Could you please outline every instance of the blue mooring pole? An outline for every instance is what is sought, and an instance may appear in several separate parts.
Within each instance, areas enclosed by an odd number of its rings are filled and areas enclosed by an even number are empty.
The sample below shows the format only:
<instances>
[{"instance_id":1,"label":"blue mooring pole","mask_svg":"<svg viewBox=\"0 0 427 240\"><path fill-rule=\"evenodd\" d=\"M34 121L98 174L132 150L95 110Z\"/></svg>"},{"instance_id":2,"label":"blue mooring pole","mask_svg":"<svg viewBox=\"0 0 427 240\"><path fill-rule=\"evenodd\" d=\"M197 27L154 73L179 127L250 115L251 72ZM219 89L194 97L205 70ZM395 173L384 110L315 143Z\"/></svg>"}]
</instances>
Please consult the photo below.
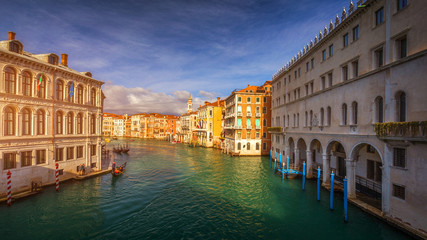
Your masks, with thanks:
<instances>
[{"instance_id":1,"label":"blue mooring pole","mask_svg":"<svg viewBox=\"0 0 427 240\"><path fill-rule=\"evenodd\" d=\"M320 201L320 167L318 167L317 182L317 201Z\"/></svg>"},{"instance_id":2,"label":"blue mooring pole","mask_svg":"<svg viewBox=\"0 0 427 240\"><path fill-rule=\"evenodd\" d=\"M272 168L272 150L270 150L270 168Z\"/></svg>"},{"instance_id":3,"label":"blue mooring pole","mask_svg":"<svg viewBox=\"0 0 427 240\"><path fill-rule=\"evenodd\" d=\"M289 166L289 156L287 156L286 171L286 177L288 180Z\"/></svg>"},{"instance_id":4,"label":"blue mooring pole","mask_svg":"<svg viewBox=\"0 0 427 240\"><path fill-rule=\"evenodd\" d=\"M347 207L347 190L348 192L347 185L347 179L345 176L344 181L344 216L345 214L344 218L344 222L348 223Z\"/></svg>"},{"instance_id":5,"label":"blue mooring pole","mask_svg":"<svg viewBox=\"0 0 427 240\"><path fill-rule=\"evenodd\" d=\"M274 152L274 156L275 164L274 172L276 173L277 163L277 152Z\"/></svg>"},{"instance_id":6,"label":"blue mooring pole","mask_svg":"<svg viewBox=\"0 0 427 240\"><path fill-rule=\"evenodd\" d=\"M279 156L280 162L280 167L282 164L282 154L280 152Z\"/></svg>"},{"instance_id":7,"label":"blue mooring pole","mask_svg":"<svg viewBox=\"0 0 427 240\"><path fill-rule=\"evenodd\" d=\"M303 162L303 184L302 189L304 192L305 188L305 180L306 172L305 174L306 170L306 164L307 163Z\"/></svg>"},{"instance_id":8,"label":"blue mooring pole","mask_svg":"<svg viewBox=\"0 0 427 240\"><path fill-rule=\"evenodd\" d=\"M332 170L331 177L331 181L330 196L330 209L332 212L333 208L333 202L334 186L334 174Z\"/></svg>"},{"instance_id":9,"label":"blue mooring pole","mask_svg":"<svg viewBox=\"0 0 427 240\"><path fill-rule=\"evenodd\" d=\"M282 180L284 180L285 169L284 168L284 163L282 166Z\"/></svg>"}]
</instances>

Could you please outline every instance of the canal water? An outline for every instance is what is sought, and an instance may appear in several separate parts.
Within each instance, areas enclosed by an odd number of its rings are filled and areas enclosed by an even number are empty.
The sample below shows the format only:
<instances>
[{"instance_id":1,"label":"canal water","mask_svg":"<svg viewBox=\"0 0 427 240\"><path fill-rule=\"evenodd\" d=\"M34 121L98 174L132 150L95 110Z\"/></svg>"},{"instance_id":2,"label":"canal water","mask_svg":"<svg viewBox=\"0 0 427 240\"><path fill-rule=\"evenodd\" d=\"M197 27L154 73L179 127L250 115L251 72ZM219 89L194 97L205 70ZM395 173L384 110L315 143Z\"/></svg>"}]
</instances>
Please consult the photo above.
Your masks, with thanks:
<instances>
[{"instance_id":1,"label":"canal water","mask_svg":"<svg viewBox=\"0 0 427 240\"><path fill-rule=\"evenodd\" d=\"M316 182L307 181L305 192L301 191L301 179L284 180L273 174L267 157L230 157L215 149L196 148L160 141L138 139L130 143L131 150L129 155L117 156L116 163L127 162L126 175L114 178L109 174L78 182L69 182L61 184L59 193L52 187L45 188L43 193L26 199L18 200L9 208L4 204L0 205L0 219L1 239L261 239L410 239L406 235L349 204L349 223L343 223L343 207L342 194L335 197L335 211L329 211L329 192L322 190L320 203L316 201ZM124 140L111 141L110 146Z\"/></svg>"}]
</instances>

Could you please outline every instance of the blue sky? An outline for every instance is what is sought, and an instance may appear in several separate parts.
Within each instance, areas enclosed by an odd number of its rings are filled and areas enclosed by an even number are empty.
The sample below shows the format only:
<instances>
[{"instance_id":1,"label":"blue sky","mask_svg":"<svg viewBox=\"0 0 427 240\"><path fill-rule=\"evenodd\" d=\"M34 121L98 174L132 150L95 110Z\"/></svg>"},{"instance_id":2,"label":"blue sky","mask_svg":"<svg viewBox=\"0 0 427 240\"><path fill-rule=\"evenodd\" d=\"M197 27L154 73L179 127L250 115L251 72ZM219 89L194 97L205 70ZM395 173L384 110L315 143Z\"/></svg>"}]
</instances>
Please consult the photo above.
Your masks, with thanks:
<instances>
[{"instance_id":1,"label":"blue sky","mask_svg":"<svg viewBox=\"0 0 427 240\"><path fill-rule=\"evenodd\" d=\"M269 1L241 0L230 1L174 0L147 1L143 0L102 1L80 0L15 0L2 3L0 29L1 40L6 40L8 31L16 32L16 38L24 44L24 50L33 53L68 53L68 66L79 71L91 71L94 78L105 82L103 89L107 97L104 112L124 113L153 112L176 114L185 113L187 97L192 93L195 110L202 102L227 97L232 90L250 85L260 85L271 79L273 74L298 52L335 17L337 13L341 16L342 8L348 9L350 0L273 0Z\"/></svg>"}]
</instances>

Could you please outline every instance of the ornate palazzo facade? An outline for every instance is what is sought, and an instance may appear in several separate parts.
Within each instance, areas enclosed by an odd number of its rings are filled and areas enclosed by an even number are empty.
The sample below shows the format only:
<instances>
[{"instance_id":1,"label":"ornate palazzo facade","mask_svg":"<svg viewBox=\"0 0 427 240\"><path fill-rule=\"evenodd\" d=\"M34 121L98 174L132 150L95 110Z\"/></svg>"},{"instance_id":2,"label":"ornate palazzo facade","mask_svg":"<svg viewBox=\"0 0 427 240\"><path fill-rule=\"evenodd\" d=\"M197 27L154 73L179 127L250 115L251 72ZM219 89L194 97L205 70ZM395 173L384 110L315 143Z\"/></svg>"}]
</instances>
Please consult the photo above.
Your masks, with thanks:
<instances>
[{"instance_id":1,"label":"ornate palazzo facade","mask_svg":"<svg viewBox=\"0 0 427 240\"><path fill-rule=\"evenodd\" d=\"M9 40L0 42L0 121L0 167L1 171L0 186L0 194L4 194L6 190L6 174L9 170L12 174L12 191L18 191L28 189L33 181L43 185L55 182L55 165L59 163L60 179L71 178L77 174L77 166L84 164L87 172L101 169L101 142L103 101L104 97L101 88L103 82L93 79L90 72L79 72L67 67L67 54L62 54L61 64L58 57L55 53L35 55L24 51L22 43L15 39L15 33L9 31Z\"/></svg>"}]
</instances>

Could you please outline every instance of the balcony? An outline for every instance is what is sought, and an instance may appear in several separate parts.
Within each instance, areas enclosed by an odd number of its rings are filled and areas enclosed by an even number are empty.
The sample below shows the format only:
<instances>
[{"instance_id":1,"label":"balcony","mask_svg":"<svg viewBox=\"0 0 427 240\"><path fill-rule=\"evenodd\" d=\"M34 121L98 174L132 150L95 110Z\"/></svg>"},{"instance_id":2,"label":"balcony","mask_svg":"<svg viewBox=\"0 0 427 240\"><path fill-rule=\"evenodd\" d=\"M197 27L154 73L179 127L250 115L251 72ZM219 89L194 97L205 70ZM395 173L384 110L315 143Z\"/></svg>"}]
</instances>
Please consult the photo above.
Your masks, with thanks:
<instances>
[{"instance_id":1,"label":"balcony","mask_svg":"<svg viewBox=\"0 0 427 240\"><path fill-rule=\"evenodd\" d=\"M245 128L247 129L252 129L252 126L250 125Z\"/></svg>"},{"instance_id":2,"label":"balcony","mask_svg":"<svg viewBox=\"0 0 427 240\"><path fill-rule=\"evenodd\" d=\"M275 134L279 134L283 133L283 128L281 127L268 127L267 129L268 133Z\"/></svg>"},{"instance_id":3,"label":"balcony","mask_svg":"<svg viewBox=\"0 0 427 240\"><path fill-rule=\"evenodd\" d=\"M255 127L258 131L259 130L261 129L261 126L259 125Z\"/></svg>"},{"instance_id":4,"label":"balcony","mask_svg":"<svg viewBox=\"0 0 427 240\"><path fill-rule=\"evenodd\" d=\"M247 112L246 116L249 117L253 116L252 115L251 112Z\"/></svg>"},{"instance_id":5,"label":"balcony","mask_svg":"<svg viewBox=\"0 0 427 240\"><path fill-rule=\"evenodd\" d=\"M242 126L241 125L237 125L233 128L238 129L242 129Z\"/></svg>"},{"instance_id":6,"label":"balcony","mask_svg":"<svg viewBox=\"0 0 427 240\"><path fill-rule=\"evenodd\" d=\"M261 113L256 113L256 117L261 117Z\"/></svg>"},{"instance_id":7,"label":"balcony","mask_svg":"<svg viewBox=\"0 0 427 240\"><path fill-rule=\"evenodd\" d=\"M382 140L404 140L418 142L416 141L427 142L427 121L413 121L411 122L394 122L378 123L374 124L374 130L378 138Z\"/></svg>"},{"instance_id":8,"label":"balcony","mask_svg":"<svg viewBox=\"0 0 427 240\"><path fill-rule=\"evenodd\" d=\"M242 117L242 112L237 112L237 116L240 117Z\"/></svg>"}]
</instances>

